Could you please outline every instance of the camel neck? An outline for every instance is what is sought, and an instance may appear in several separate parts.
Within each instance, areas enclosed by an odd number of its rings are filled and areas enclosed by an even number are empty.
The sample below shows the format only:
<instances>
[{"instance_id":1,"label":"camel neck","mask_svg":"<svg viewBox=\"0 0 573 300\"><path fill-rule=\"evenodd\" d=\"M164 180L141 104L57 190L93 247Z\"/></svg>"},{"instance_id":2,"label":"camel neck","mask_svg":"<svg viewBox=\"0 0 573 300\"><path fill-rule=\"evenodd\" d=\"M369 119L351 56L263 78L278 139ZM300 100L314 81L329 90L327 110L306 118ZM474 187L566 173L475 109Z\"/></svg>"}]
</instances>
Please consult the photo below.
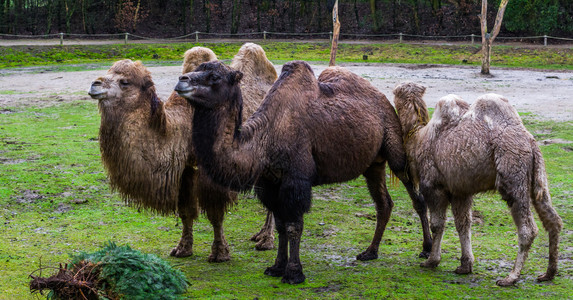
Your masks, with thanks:
<instances>
[{"instance_id":1,"label":"camel neck","mask_svg":"<svg viewBox=\"0 0 573 300\"><path fill-rule=\"evenodd\" d=\"M412 106L408 106L410 107L405 107L399 110L398 113L402 128L404 143L406 143L410 140L416 136L420 129L424 128L428 122L428 115L426 107Z\"/></svg>"},{"instance_id":2,"label":"camel neck","mask_svg":"<svg viewBox=\"0 0 573 300\"><path fill-rule=\"evenodd\" d=\"M193 119L193 143L199 166L202 167L213 180L220 185L227 186L234 190L241 191L246 191L251 188L259 174L257 166L261 164L256 158L256 152L251 145L250 139L246 140L241 138L240 121L240 107L236 108L231 107L227 108L211 109L196 107Z\"/></svg>"}]
</instances>

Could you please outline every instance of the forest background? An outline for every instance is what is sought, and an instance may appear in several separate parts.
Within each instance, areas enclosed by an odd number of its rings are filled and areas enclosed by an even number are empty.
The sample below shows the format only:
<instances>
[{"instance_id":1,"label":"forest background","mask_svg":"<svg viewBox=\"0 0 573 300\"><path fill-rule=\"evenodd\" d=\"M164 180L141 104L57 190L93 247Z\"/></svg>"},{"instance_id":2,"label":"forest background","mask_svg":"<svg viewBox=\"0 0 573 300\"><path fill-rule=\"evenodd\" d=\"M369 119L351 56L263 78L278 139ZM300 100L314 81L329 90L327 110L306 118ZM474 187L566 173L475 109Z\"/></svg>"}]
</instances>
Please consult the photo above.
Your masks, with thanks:
<instances>
[{"instance_id":1,"label":"forest background","mask_svg":"<svg viewBox=\"0 0 573 300\"><path fill-rule=\"evenodd\" d=\"M328 32L332 30L332 19L325 0L166 0L160 1L142 0L0 0L0 34L15 34L38 35L58 33L101 34L130 32L149 37L162 38L188 34L196 31L210 33L246 34L266 31L284 33L300 33L302 38L307 33ZM340 0L339 5L339 17L342 24L341 34L390 34L395 33L449 36L475 34L479 35L481 0ZM573 37L573 0L511 0L507 7L500 35L507 37L538 35L548 35L560 37ZM493 27L499 0L492 0L488 8L489 27Z\"/></svg>"}]
</instances>

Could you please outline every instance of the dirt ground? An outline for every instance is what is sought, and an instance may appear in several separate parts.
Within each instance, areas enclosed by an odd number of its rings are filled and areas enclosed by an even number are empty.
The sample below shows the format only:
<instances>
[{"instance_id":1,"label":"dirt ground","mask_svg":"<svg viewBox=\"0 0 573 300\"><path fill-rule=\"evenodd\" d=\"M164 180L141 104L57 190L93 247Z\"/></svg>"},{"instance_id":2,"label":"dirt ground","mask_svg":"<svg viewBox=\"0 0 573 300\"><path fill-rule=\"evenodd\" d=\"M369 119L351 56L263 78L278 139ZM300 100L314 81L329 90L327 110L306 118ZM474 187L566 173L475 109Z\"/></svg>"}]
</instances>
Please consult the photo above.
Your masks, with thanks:
<instances>
[{"instance_id":1,"label":"dirt ground","mask_svg":"<svg viewBox=\"0 0 573 300\"><path fill-rule=\"evenodd\" d=\"M522 70L491 68L492 76L486 77L480 75L478 66L411 65L391 64L340 64L353 72L369 80L391 100L393 99L392 89L399 83L405 81L413 81L427 86L426 99L429 107L433 107L438 99L448 94L457 94L470 103L484 93L496 93L506 96L519 112L532 112L540 118L559 121L573 121L573 71ZM87 94L91 81L104 74L106 70L66 72L55 72L33 73L28 69L3 71L0 77L0 110L21 105L48 105L54 102L81 100L92 101ZM165 100L171 92L181 71L179 66L162 66L160 67L150 67L160 97ZM327 65L313 65L316 75L318 75ZM277 71L280 72L281 65L276 65Z\"/></svg>"}]
</instances>

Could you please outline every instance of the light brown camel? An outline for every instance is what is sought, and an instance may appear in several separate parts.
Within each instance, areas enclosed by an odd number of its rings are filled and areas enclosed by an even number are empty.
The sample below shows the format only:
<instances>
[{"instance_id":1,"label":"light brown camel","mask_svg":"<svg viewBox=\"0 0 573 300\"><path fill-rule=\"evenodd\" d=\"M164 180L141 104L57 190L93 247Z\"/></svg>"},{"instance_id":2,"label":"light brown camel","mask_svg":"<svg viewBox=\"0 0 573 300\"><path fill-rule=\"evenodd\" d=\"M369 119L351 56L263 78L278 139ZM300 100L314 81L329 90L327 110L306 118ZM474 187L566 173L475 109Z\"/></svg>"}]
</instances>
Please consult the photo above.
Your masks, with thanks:
<instances>
[{"instance_id":1,"label":"light brown camel","mask_svg":"<svg viewBox=\"0 0 573 300\"><path fill-rule=\"evenodd\" d=\"M530 209L532 203L549 235L549 263L546 273L538 277L539 282L553 279L557 271L559 234L562 228L562 221L552 206L542 154L533 137L526 129L516 111L503 96L495 94L487 94L478 98L471 106L455 95L446 96L437 103L432 119L428 121L428 111L422 98L426 87L413 83L402 83L394 89L396 108L400 119L410 166L415 186L424 196L430 210L434 244L429 259L421 266L434 268L441 261L441 242L444 231L447 207L451 203L456 226L460 239L462 251L461 264L454 272L461 274L472 273L474 258L471 247L472 196L477 193L493 190L497 190L508 205L518 230L519 251L513 269L507 277L496 282L501 286L513 285L517 280L538 230Z\"/></svg>"},{"instance_id":2,"label":"light brown camel","mask_svg":"<svg viewBox=\"0 0 573 300\"><path fill-rule=\"evenodd\" d=\"M310 66L304 62L296 61L284 65L280 77L269 91L260 107L245 123L240 124L243 105L240 84L243 74L218 62L203 63L194 71L181 76L175 90L195 107L192 137L198 164L214 181L238 191L248 190L255 184L255 192L264 205L274 214L279 238L277 258L274 265L266 269L265 274L282 278L284 283L297 284L305 280L299 257L299 248L303 227L303 216L311 207L311 186L347 181L364 174L369 191L376 205L377 219L375 234L369 247L356 257L361 260L377 259L379 245L393 206L385 181L386 162L408 190L422 221L424 232L424 250L429 250L431 246L425 203L414 191L413 186L406 176L406 156L403 146L399 121L394 109L385 96L364 79L342 68L336 67L328 68L316 79Z\"/></svg>"},{"instance_id":3,"label":"light brown camel","mask_svg":"<svg viewBox=\"0 0 573 300\"><path fill-rule=\"evenodd\" d=\"M107 171L112 188L118 191L126 202L139 207L148 208L163 214L178 213L182 221L183 231L179 243L171 252L171 256L182 257L193 255L193 222L198 217L199 209L205 211L214 229L214 240L209 261L218 262L229 260L229 249L223 233L224 212L236 201L236 193L213 183L210 179L198 173L191 143L191 128L193 108L174 92L165 103L157 99L154 86L149 72L141 63L124 60L114 64L106 76L99 78L93 82L89 93L94 99L98 99L101 114L100 145L102 160ZM253 44L246 44L241 48L233 61L234 65L243 69L252 69L252 73L247 73L252 80L266 83L266 90L271 87L273 75L276 79L276 71L267 67L272 65L267 59L261 47ZM183 72L192 71L198 64L207 61L216 60L216 55L208 48L196 47L187 51L184 56ZM267 220L258 236L257 250L272 249L274 244L273 219L270 213ZM252 112L262 100L264 91L257 91L265 88L264 83L254 87L249 87L253 92L246 100Z\"/></svg>"}]
</instances>

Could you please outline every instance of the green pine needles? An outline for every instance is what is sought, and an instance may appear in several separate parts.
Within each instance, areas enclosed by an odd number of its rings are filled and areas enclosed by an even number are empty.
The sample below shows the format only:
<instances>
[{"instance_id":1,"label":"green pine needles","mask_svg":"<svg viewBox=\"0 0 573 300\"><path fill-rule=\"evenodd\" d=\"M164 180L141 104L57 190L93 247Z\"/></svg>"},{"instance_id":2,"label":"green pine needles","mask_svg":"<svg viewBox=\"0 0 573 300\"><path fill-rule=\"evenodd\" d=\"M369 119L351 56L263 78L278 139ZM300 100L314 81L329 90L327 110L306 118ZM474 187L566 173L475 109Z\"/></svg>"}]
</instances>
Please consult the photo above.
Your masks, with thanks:
<instances>
[{"instance_id":1,"label":"green pine needles","mask_svg":"<svg viewBox=\"0 0 573 300\"><path fill-rule=\"evenodd\" d=\"M45 290L52 290L48 295L48 299L181 299L180 295L189 287L185 277L181 271L173 269L166 261L152 254L147 254L131 249L128 245L118 246L112 242L107 242L101 250L90 253L83 252L72 257L72 262L59 270L57 274L48 278L34 277L30 285L32 292L41 292Z\"/></svg>"}]
</instances>

